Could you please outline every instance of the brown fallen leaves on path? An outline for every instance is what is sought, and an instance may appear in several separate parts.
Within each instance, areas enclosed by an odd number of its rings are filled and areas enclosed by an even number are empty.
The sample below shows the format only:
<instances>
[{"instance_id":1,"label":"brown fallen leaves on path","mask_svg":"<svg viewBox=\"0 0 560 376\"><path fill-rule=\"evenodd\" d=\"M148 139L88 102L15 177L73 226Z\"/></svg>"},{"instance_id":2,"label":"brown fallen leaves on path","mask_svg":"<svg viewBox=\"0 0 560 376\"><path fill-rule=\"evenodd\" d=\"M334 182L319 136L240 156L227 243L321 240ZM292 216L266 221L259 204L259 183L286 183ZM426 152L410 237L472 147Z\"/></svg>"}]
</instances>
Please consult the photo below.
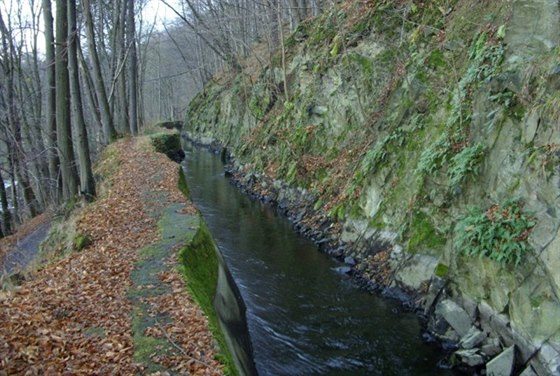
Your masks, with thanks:
<instances>
[{"instance_id":1,"label":"brown fallen leaves on path","mask_svg":"<svg viewBox=\"0 0 560 376\"><path fill-rule=\"evenodd\" d=\"M110 186L104 196L87 208L78 225L80 231L91 236L93 243L81 252L72 254L43 268L17 289L8 292L0 291L0 375L66 375L115 374L120 375L143 374L143 366L133 361L134 347L131 320L131 303L126 295L138 250L156 241L158 237L155 219L149 214L153 208L166 202L186 201L177 188L177 165L162 154L153 153L147 141L132 139L121 141L111 147L118 148L115 173L110 177ZM171 364L175 373L207 375L221 374L220 365L213 359L214 348L206 320L185 291L184 282L176 271L171 271L161 279L173 287L173 293L162 297L159 309L168 309L173 322L165 324L165 332L173 334L173 343L181 348L177 356L187 355ZM158 194L158 202L146 202L146 192ZM198 362L193 361L197 354L204 354L204 361Z\"/></svg>"}]
</instances>

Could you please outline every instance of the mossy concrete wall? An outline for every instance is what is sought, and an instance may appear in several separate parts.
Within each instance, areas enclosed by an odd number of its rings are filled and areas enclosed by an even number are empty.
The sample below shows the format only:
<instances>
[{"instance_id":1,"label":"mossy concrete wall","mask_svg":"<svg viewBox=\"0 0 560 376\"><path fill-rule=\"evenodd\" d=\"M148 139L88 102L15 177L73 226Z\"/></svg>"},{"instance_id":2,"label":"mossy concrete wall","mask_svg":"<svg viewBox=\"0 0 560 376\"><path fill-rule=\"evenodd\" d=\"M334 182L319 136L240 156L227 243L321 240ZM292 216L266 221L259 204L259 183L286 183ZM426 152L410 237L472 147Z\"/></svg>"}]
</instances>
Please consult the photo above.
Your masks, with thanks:
<instances>
[{"instance_id":1,"label":"mossy concrete wall","mask_svg":"<svg viewBox=\"0 0 560 376\"><path fill-rule=\"evenodd\" d=\"M389 262L393 270L392 285L411 290L428 289L437 269L445 281L445 293L457 300L483 306L506 317L508 327L531 343L532 358L539 357L539 348L552 348L560 355L560 219L558 211L560 196L560 8L557 0L529 1L525 0L503 1L441 0L428 2L345 2L304 23L286 41L286 71L278 54L254 82L243 73L224 83L211 83L191 103L184 129L190 137L207 144L215 140L228 147L243 168L302 188L314 196L314 207L343 223L342 238L350 245L348 253L359 261L358 267L365 271L379 249L371 245L380 239L393 243ZM466 256L454 244L457 223L472 205L485 210L512 198L519 198L536 222L528 237L530 248L519 267Z\"/></svg>"}]
</instances>

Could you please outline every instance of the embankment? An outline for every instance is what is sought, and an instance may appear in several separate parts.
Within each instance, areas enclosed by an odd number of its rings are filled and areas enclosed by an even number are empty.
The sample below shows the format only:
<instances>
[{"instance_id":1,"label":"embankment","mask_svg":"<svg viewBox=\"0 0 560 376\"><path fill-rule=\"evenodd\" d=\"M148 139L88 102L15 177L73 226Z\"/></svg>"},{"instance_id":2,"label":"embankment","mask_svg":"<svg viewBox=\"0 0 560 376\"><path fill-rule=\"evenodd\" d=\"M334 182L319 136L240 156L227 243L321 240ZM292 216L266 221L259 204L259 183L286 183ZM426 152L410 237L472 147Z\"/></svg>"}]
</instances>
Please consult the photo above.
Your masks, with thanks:
<instances>
[{"instance_id":1,"label":"embankment","mask_svg":"<svg viewBox=\"0 0 560 376\"><path fill-rule=\"evenodd\" d=\"M560 375L560 238L559 233L560 159L560 9L557 1L488 1L457 0L426 2L345 2L304 23L285 41L286 53L283 59L279 53L256 75L241 74L209 84L191 103L185 129L186 136L206 145L215 142L228 148L236 162L232 173L245 187L284 206L304 230L342 257L350 257L358 263L353 269L371 286L409 293L430 317L430 328L439 338L457 345L456 362L476 367L510 367L536 375Z\"/></svg>"}]
</instances>

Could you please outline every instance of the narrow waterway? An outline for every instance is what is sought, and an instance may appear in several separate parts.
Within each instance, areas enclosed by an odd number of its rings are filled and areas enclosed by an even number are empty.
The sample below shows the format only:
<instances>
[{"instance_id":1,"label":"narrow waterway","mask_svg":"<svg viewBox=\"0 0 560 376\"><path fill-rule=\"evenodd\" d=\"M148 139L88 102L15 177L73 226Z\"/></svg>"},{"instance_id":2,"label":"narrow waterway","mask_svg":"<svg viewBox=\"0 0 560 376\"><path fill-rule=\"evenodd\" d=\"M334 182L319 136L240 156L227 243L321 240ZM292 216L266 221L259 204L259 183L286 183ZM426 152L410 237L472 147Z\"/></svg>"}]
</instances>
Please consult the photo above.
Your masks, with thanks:
<instances>
[{"instance_id":1,"label":"narrow waterway","mask_svg":"<svg viewBox=\"0 0 560 376\"><path fill-rule=\"evenodd\" d=\"M415 314L400 311L398 303L371 295L352 286L352 281L333 270L341 264L318 251L314 244L293 231L290 223L273 209L244 195L224 177L222 164L219 158L204 149L187 149L186 174L193 201L200 210L239 289L246 306L247 325L257 372L261 375L449 375L450 371L438 369L436 364L443 356L436 348L422 343L420 325Z\"/></svg>"}]
</instances>

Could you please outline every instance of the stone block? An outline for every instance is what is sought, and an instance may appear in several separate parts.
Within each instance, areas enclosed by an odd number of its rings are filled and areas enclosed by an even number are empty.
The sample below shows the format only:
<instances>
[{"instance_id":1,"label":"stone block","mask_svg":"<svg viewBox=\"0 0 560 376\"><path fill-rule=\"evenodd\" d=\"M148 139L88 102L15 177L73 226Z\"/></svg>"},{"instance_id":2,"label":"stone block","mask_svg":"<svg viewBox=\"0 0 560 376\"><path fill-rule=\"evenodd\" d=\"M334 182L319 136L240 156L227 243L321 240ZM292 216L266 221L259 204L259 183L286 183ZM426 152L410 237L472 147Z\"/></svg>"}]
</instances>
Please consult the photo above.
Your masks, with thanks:
<instances>
[{"instance_id":1,"label":"stone block","mask_svg":"<svg viewBox=\"0 0 560 376\"><path fill-rule=\"evenodd\" d=\"M484 364L484 359L481 354L478 353L477 349L471 349L467 350L461 350L457 351L454 353L461 361L463 363L469 366L470 367L475 367Z\"/></svg>"},{"instance_id":2,"label":"stone block","mask_svg":"<svg viewBox=\"0 0 560 376\"><path fill-rule=\"evenodd\" d=\"M529 364L522 372L521 372L519 376L538 376L537 374Z\"/></svg>"},{"instance_id":3,"label":"stone block","mask_svg":"<svg viewBox=\"0 0 560 376\"><path fill-rule=\"evenodd\" d=\"M431 279L434 270L438 262L437 258L431 256L421 255L418 254L413 256L410 260L408 260L395 276L395 280L399 283L399 285L407 289L418 290L422 285L422 284Z\"/></svg>"},{"instance_id":4,"label":"stone block","mask_svg":"<svg viewBox=\"0 0 560 376\"><path fill-rule=\"evenodd\" d=\"M471 349L479 346L484 340L487 336L487 334L473 326L466 335L462 338L460 342L460 346L465 349Z\"/></svg>"},{"instance_id":5,"label":"stone block","mask_svg":"<svg viewBox=\"0 0 560 376\"><path fill-rule=\"evenodd\" d=\"M491 360L486 366L486 371L488 376L511 376L512 374L515 362L515 346L510 346L498 355Z\"/></svg>"},{"instance_id":6,"label":"stone block","mask_svg":"<svg viewBox=\"0 0 560 376\"><path fill-rule=\"evenodd\" d=\"M481 352L488 357L493 357L502 351L502 347L500 346L500 342L498 338L487 338L481 348Z\"/></svg>"},{"instance_id":7,"label":"stone block","mask_svg":"<svg viewBox=\"0 0 560 376\"><path fill-rule=\"evenodd\" d=\"M451 300L447 299L440 302L436 307L436 314L444 318L450 325L459 335L461 337L465 336L469 331L472 325L472 321L466 311L457 304Z\"/></svg>"},{"instance_id":8,"label":"stone block","mask_svg":"<svg viewBox=\"0 0 560 376\"><path fill-rule=\"evenodd\" d=\"M553 376L560 376L560 353L552 346L548 343L542 344L542 346L537 355L537 358L544 367L549 374Z\"/></svg>"}]
</instances>

